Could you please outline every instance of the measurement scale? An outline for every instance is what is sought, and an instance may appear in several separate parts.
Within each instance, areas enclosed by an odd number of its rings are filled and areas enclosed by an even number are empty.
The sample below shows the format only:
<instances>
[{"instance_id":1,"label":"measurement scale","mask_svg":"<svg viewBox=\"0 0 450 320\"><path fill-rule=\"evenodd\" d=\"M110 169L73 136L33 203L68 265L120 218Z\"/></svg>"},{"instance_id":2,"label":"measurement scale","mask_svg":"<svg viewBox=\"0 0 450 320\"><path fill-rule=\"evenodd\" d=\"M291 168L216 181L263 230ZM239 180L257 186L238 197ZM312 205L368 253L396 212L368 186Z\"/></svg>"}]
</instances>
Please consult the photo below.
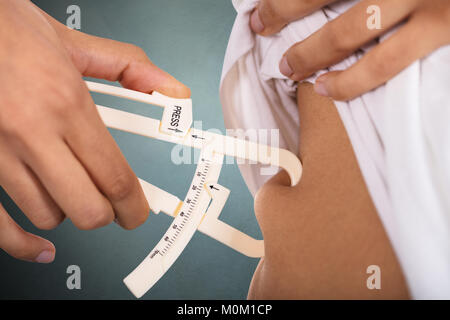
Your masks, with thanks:
<instances>
[{"instance_id":1,"label":"measurement scale","mask_svg":"<svg viewBox=\"0 0 450 320\"><path fill-rule=\"evenodd\" d=\"M191 239L207 212L208 207L212 199L211 192L226 192L226 198L230 192L215 183L219 177L221 166L205 156L205 154L201 154L197 169L185 200L179 208L179 212L175 212L176 217L162 238L159 242L147 257L124 281L128 288L138 297L142 296L146 292L158 281L176 260ZM215 157L219 158L224 156L216 154Z\"/></svg>"},{"instance_id":2,"label":"measurement scale","mask_svg":"<svg viewBox=\"0 0 450 320\"><path fill-rule=\"evenodd\" d=\"M192 99L174 99L155 92L147 94L117 87L85 81L90 91L116 96L163 107L164 111L161 121L154 119L102 106L97 106L100 115L107 126L113 128L169 142L201 149L198 165L191 184L184 201L169 193L143 180L139 179L151 209L156 214L163 212L175 218L159 242L137 268L124 279L124 283L137 298L141 297L160 279L176 260L190 241L196 230L200 231L241 253L251 257L264 257L264 240L257 240L218 219L231 191L217 184L225 155L283 168L288 172L292 185L296 185L301 178L302 166L298 158L289 151L244 140L192 128Z\"/></svg>"}]
</instances>

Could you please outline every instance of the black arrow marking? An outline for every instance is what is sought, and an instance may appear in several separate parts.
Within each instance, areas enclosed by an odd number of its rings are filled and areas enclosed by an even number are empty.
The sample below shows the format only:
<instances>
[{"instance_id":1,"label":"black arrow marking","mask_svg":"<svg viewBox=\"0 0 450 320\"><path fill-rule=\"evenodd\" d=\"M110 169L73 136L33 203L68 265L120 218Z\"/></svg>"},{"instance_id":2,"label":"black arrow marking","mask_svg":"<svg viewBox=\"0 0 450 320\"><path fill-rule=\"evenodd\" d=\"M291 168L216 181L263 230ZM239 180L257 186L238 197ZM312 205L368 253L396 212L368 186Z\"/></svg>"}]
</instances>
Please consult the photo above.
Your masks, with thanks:
<instances>
[{"instance_id":1,"label":"black arrow marking","mask_svg":"<svg viewBox=\"0 0 450 320\"><path fill-rule=\"evenodd\" d=\"M197 135L192 135L192 137L196 139L200 139L205 140L205 138L201 137L200 137Z\"/></svg>"},{"instance_id":2,"label":"black arrow marking","mask_svg":"<svg viewBox=\"0 0 450 320\"><path fill-rule=\"evenodd\" d=\"M210 185L210 189L213 189L218 191L220 189L215 188L214 185Z\"/></svg>"}]
</instances>

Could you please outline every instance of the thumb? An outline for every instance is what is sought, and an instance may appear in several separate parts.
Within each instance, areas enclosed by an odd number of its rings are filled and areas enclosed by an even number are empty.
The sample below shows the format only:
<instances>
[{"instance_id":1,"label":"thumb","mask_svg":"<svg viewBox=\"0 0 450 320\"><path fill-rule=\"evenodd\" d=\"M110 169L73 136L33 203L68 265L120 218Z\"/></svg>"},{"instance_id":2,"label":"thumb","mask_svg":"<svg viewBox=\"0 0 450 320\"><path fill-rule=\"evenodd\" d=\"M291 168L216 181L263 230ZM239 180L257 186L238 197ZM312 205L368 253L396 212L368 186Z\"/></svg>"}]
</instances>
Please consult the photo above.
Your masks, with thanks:
<instances>
[{"instance_id":1,"label":"thumb","mask_svg":"<svg viewBox=\"0 0 450 320\"><path fill-rule=\"evenodd\" d=\"M70 29L54 19L41 10L41 12L52 26L64 44L70 55L74 64L82 75L88 77L99 78L111 81L119 81L126 88L146 93L157 91L165 95L177 98L190 98L190 89L166 72L154 65L143 50L137 46L130 44L94 36Z\"/></svg>"},{"instance_id":2,"label":"thumb","mask_svg":"<svg viewBox=\"0 0 450 320\"><path fill-rule=\"evenodd\" d=\"M41 263L49 263L53 261L55 256L55 246L49 241L25 231L13 221L13 220L7 213L0 203L0 248L1 248L10 255L18 259Z\"/></svg>"}]
</instances>

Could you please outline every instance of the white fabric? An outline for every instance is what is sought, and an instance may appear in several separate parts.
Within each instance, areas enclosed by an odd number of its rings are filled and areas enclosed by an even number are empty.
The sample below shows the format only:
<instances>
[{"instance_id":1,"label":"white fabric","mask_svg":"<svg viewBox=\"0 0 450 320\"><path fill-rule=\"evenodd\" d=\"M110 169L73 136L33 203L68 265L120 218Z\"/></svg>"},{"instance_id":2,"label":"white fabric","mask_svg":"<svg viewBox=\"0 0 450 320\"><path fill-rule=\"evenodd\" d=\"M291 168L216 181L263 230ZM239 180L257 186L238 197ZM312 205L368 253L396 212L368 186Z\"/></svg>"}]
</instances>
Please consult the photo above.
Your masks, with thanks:
<instances>
[{"instance_id":1,"label":"white fabric","mask_svg":"<svg viewBox=\"0 0 450 320\"><path fill-rule=\"evenodd\" d=\"M401 264L413 297L419 299L450 299L450 193L450 55L450 47L446 46L412 65L385 85L350 102L336 102L336 106L350 138L364 178L372 198ZM319 28L351 7L356 1L339 2L290 24L277 35L266 38L254 35L249 28L249 16L258 0L236 0L232 1L238 13L230 38L224 64L220 92L226 126L231 129L280 129L280 146L297 153L299 123L295 94L296 86L279 72L278 65L283 53L293 44L304 39ZM270 176L260 175L260 167L241 165L240 170L253 195ZM346 59L328 70L343 70L355 62L372 46L367 46L361 52ZM314 81L316 75L308 80Z\"/></svg>"}]
</instances>

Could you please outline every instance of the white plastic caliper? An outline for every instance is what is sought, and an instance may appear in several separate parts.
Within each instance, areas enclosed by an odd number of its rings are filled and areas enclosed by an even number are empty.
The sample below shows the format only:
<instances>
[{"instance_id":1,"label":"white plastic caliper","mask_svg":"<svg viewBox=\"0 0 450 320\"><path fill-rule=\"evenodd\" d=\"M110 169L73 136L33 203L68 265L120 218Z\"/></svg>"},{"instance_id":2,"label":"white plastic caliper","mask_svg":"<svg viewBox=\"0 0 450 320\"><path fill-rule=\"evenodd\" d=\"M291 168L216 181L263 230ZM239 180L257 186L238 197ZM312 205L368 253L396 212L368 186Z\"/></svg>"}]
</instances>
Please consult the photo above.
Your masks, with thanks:
<instances>
[{"instance_id":1,"label":"white plastic caliper","mask_svg":"<svg viewBox=\"0 0 450 320\"><path fill-rule=\"evenodd\" d=\"M198 165L192 182L184 201L169 193L145 181L139 180L152 210L156 214L163 212L173 217L173 222L156 246L137 268L124 279L124 283L137 298L142 297L165 273L172 265L190 241L194 233L198 230L241 253L250 257L264 257L264 240L257 240L218 219L229 195L230 191L217 183L220 173L224 156L231 156L259 163L283 168L288 172L292 187L299 182L302 172L302 167L298 158L289 151L231 137L192 128L192 99L174 99L155 92L148 94L103 84L85 81L90 91L116 96L158 106L164 107L162 121L102 106L97 106L100 116L108 127L156 139L201 149Z\"/></svg>"}]
</instances>

